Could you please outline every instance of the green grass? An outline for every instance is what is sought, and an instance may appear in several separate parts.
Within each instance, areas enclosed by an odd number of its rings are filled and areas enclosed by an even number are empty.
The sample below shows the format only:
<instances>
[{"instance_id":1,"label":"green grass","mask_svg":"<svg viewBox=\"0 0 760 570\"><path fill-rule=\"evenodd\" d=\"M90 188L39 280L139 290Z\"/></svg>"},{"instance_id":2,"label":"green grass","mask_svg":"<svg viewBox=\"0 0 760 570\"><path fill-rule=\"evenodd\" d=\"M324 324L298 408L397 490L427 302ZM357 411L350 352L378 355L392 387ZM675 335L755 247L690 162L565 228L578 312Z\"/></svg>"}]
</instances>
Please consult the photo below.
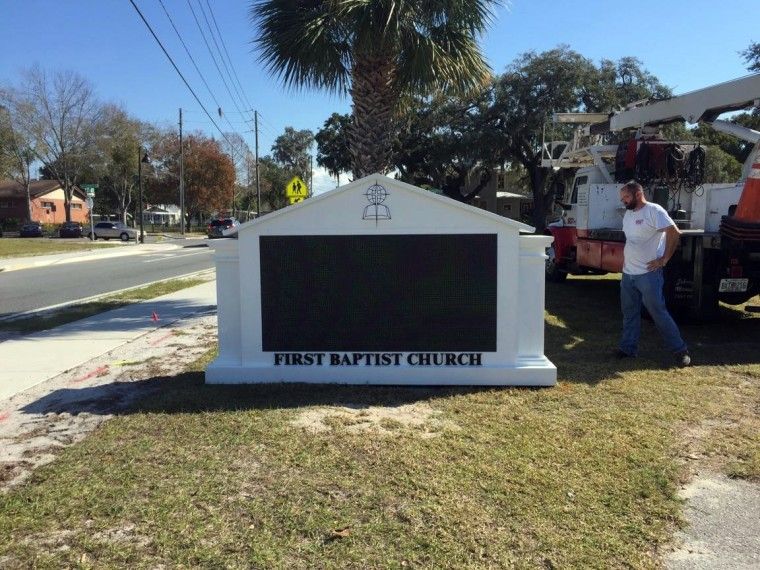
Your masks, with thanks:
<instances>
[{"instance_id":1,"label":"green grass","mask_svg":"<svg viewBox=\"0 0 760 570\"><path fill-rule=\"evenodd\" d=\"M206 279L198 278L191 278L187 279L175 279L164 281L121 293L107 296L94 301L65 307L48 314L6 321L0 321L0 331L11 331L25 334L47 330L132 303L157 297L197 285L206 281Z\"/></svg>"},{"instance_id":2,"label":"green grass","mask_svg":"<svg viewBox=\"0 0 760 570\"><path fill-rule=\"evenodd\" d=\"M106 247L119 247L115 244L104 244L94 245L90 240L72 241L65 241L56 239L36 238L9 238L5 237L0 240L0 258L6 258L26 256L34 256L61 253L84 251Z\"/></svg>"},{"instance_id":3,"label":"green grass","mask_svg":"<svg viewBox=\"0 0 760 570\"><path fill-rule=\"evenodd\" d=\"M409 388L290 385L250 386L205 386L202 370L214 355L213 351L180 376L162 379L166 388L127 414L114 418L81 443L65 449L54 463L37 471L26 485L0 496L0 566L45 568L76 567L389 568L415 567L432 568L657 568L658 556L681 523L682 504L675 493L695 465L760 481L757 409L760 405L759 320L726 308L720 324L683 327L692 348L695 366L684 370L663 367L668 359L650 323L645 323L640 359L621 362L608 358L619 333L617 285L612 279L573 280L547 288L547 354L559 368L560 384L552 389ZM324 419L306 430L295 421L319 411ZM407 421L407 410L417 410L421 423ZM374 424L369 420L378 409L387 414Z\"/></svg>"}]
</instances>

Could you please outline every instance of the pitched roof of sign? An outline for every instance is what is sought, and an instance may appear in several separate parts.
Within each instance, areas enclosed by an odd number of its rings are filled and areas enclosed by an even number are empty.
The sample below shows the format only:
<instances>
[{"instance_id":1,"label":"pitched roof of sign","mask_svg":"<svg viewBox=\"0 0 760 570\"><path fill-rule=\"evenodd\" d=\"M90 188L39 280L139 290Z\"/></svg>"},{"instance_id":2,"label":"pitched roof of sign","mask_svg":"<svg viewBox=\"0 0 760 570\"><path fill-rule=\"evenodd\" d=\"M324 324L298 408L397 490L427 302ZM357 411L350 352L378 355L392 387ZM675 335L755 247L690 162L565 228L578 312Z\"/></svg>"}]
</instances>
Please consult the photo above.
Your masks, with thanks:
<instances>
[{"instance_id":1,"label":"pitched roof of sign","mask_svg":"<svg viewBox=\"0 0 760 570\"><path fill-rule=\"evenodd\" d=\"M432 201L441 203L450 207L454 206L486 218L498 223L507 225L527 233L535 233L535 228L523 223L452 199L388 177L381 174L373 174L290 206L270 213L260 218L242 224L236 231L240 231L249 225L267 223L280 216L288 214L302 208L307 208L319 201L326 200L356 187L382 179L386 180L388 184L422 196Z\"/></svg>"}]
</instances>

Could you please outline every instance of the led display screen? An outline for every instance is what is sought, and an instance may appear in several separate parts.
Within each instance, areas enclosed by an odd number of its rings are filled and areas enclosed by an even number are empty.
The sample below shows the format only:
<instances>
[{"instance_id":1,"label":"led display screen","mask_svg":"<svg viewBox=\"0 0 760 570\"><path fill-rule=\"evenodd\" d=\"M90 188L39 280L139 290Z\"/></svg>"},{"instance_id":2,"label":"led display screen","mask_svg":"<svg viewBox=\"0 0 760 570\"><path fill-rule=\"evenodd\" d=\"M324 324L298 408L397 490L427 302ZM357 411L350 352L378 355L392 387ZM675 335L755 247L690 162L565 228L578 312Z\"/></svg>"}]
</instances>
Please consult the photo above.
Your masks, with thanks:
<instances>
[{"instance_id":1,"label":"led display screen","mask_svg":"<svg viewBox=\"0 0 760 570\"><path fill-rule=\"evenodd\" d=\"M273 352L337 351L377 352L438 351L465 352L496 352L497 238L496 234L415 234L411 235L348 235L260 236L260 261L263 350Z\"/></svg>"}]
</instances>

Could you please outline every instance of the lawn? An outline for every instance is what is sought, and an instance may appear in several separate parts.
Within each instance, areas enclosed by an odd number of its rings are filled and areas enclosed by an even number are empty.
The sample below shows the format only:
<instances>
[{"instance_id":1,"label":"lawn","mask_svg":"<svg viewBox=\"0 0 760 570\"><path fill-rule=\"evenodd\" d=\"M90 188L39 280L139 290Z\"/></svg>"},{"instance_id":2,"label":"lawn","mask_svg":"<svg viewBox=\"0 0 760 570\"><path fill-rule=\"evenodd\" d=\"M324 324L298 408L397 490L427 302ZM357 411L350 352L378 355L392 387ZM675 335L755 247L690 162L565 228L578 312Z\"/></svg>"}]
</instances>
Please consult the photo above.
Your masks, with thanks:
<instances>
[{"instance_id":1,"label":"lawn","mask_svg":"<svg viewBox=\"0 0 760 570\"><path fill-rule=\"evenodd\" d=\"M256 386L204 386L202 370L214 352L179 377L164 378L163 394L110 421L85 440L62 451L55 462L38 470L26 484L0 496L0 567L69 567L396 568L507 567L530 568L654 568L682 520L677 488L697 467L760 481L760 378L758 320L726 308L719 324L683 327L696 364L689 369L664 368L670 362L650 324L645 322L641 358L621 363L608 358L618 335L617 283L612 279L571 279L547 289L547 354L558 367L560 384L551 389L391 388L288 385Z\"/></svg>"},{"instance_id":2,"label":"lawn","mask_svg":"<svg viewBox=\"0 0 760 570\"><path fill-rule=\"evenodd\" d=\"M208 279L201 278L189 278L187 279L169 279L141 287L134 288L118 293L101 297L94 301L71 305L45 313L24 318L0 321L0 331L9 331L25 334L47 330L97 314L116 309L122 306L148 299L154 298L203 283Z\"/></svg>"},{"instance_id":3,"label":"lawn","mask_svg":"<svg viewBox=\"0 0 760 570\"><path fill-rule=\"evenodd\" d=\"M3 237L0 241L0 258L31 256L91 250L103 247L115 247L117 244L100 244L96 245L86 238L79 241L68 241L56 239L38 238L13 238Z\"/></svg>"}]
</instances>

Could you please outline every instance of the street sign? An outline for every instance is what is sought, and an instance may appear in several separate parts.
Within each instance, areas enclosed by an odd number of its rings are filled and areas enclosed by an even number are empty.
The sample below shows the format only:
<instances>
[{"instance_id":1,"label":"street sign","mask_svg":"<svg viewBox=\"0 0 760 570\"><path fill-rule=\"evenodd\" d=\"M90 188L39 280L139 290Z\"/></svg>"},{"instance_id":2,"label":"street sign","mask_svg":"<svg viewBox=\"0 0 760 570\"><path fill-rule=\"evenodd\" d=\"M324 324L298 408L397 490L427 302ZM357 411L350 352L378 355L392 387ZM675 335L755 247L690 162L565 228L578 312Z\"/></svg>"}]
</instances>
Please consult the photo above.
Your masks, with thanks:
<instances>
[{"instance_id":1,"label":"street sign","mask_svg":"<svg viewBox=\"0 0 760 570\"><path fill-rule=\"evenodd\" d=\"M308 197L308 188L307 186L300 177L296 176L289 181L285 189L285 196L291 199L294 198L299 198L303 199ZM290 203L296 203L291 200Z\"/></svg>"},{"instance_id":2,"label":"street sign","mask_svg":"<svg viewBox=\"0 0 760 570\"><path fill-rule=\"evenodd\" d=\"M81 184L80 187L85 190L88 197L93 197L95 196L95 192L99 185L95 184Z\"/></svg>"}]
</instances>

